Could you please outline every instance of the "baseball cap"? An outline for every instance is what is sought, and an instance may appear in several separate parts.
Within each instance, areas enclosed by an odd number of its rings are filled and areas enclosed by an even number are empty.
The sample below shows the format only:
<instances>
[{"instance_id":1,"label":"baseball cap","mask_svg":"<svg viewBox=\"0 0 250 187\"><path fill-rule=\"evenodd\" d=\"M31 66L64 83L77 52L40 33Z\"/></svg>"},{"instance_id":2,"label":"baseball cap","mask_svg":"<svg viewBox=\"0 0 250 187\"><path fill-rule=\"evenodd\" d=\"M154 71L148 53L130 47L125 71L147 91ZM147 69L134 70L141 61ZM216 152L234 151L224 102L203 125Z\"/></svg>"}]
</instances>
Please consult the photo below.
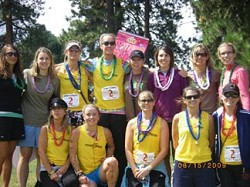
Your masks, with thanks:
<instances>
[{"instance_id":1,"label":"baseball cap","mask_svg":"<svg viewBox=\"0 0 250 187\"><path fill-rule=\"evenodd\" d=\"M237 85L232 83L230 83L226 85L223 89L222 94L225 95L225 94L231 92L229 93L234 93L239 96L240 94L239 89Z\"/></svg>"},{"instance_id":2,"label":"baseball cap","mask_svg":"<svg viewBox=\"0 0 250 187\"><path fill-rule=\"evenodd\" d=\"M54 107L59 107L67 109L68 108L67 103L63 100L59 98L56 98L52 99L52 100L50 104L50 109L52 109Z\"/></svg>"},{"instance_id":3,"label":"baseball cap","mask_svg":"<svg viewBox=\"0 0 250 187\"><path fill-rule=\"evenodd\" d=\"M69 42L66 47L66 50L70 49L72 46L77 46L80 50L81 48L81 44L75 41L71 41L73 42Z\"/></svg>"},{"instance_id":4,"label":"baseball cap","mask_svg":"<svg viewBox=\"0 0 250 187\"><path fill-rule=\"evenodd\" d=\"M140 50L133 50L130 55L130 59L135 58L133 57L138 57L144 59L144 53Z\"/></svg>"}]
</instances>

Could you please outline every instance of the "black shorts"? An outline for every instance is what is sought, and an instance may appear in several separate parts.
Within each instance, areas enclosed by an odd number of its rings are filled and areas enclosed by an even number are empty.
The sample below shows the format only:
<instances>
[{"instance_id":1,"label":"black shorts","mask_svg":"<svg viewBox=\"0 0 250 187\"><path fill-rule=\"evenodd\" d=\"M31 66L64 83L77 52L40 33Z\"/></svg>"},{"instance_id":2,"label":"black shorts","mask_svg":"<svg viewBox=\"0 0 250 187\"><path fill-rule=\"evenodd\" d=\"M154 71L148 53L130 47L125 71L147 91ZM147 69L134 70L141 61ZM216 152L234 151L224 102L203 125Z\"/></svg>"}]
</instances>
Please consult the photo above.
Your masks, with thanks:
<instances>
[{"instance_id":1,"label":"black shorts","mask_svg":"<svg viewBox=\"0 0 250 187\"><path fill-rule=\"evenodd\" d=\"M19 118L7 117L0 117L0 141L14 141L21 140L25 138L24 123L23 119Z\"/></svg>"}]
</instances>

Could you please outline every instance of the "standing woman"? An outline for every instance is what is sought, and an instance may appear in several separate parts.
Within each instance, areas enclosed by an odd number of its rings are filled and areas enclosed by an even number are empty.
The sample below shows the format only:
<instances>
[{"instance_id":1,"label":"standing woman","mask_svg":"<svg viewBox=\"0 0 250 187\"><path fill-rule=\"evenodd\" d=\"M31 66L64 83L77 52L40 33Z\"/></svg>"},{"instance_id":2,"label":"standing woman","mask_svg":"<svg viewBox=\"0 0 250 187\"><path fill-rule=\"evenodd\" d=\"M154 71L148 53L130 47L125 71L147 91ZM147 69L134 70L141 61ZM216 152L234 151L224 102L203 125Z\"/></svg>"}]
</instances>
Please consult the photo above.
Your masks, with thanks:
<instances>
[{"instance_id":1,"label":"standing woman","mask_svg":"<svg viewBox=\"0 0 250 187\"><path fill-rule=\"evenodd\" d=\"M156 69L153 73L149 75L148 86L149 90L153 92L155 100L155 108L158 115L162 118L167 121L169 127L170 133L169 131L171 144L172 145L171 131L172 123L172 119L176 113L181 112L181 106L176 103L176 99L181 97L184 89L187 85L187 79L179 75L179 70L174 67L174 55L172 50L168 46L164 46L157 49L154 56L155 60ZM165 160L167 166L169 178L171 174L170 159L170 149ZM172 154L174 158L174 150L172 146Z\"/></svg>"},{"instance_id":2,"label":"standing woman","mask_svg":"<svg viewBox=\"0 0 250 187\"><path fill-rule=\"evenodd\" d=\"M182 102L186 107L185 111L180 112L174 116L172 127L172 133L173 141L175 152L175 160L173 176L173 187L215 187L215 178L214 167L212 163L212 152L214 145L214 125L212 116L206 112L202 111L200 108L201 99L199 90L197 88L189 86L184 89L183 94Z\"/></svg>"},{"instance_id":3,"label":"standing woman","mask_svg":"<svg viewBox=\"0 0 250 187\"><path fill-rule=\"evenodd\" d=\"M108 128L111 132L114 140L115 147L114 156L118 160L119 164L119 174L118 179L117 186L120 186L124 170L127 164L125 154L124 148L124 144L126 125L125 105L124 92L124 88L123 83L124 81L125 71L127 71L127 64L122 59L115 56L114 52L116 44L116 36L112 33L105 33L100 36L100 47L102 51L101 57L97 57L93 59L89 59L82 64L93 74L93 80L94 94L96 106L100 109L101 114L100 119L98 123L104 127Z\"/></svg>"},{"instance_id":4,"label":"standing woman","mask_svg":"<svg viewBox=\"0 0 250 187\"><path fill-rule=\"evenodd\" d=\"M221 187L250 187L250 144L249 146L250 138L250 128L249 124L250 120L250 112L243 109L240 100L240 92L238 87L236 84L228 83L223 89L221 99L222 105L213 115L215 122L217 139L216 140L216 148L215 150L216 160L224 166L218 169L221 182Z\"/></svg>"},{"instance_id":5,"label":"standing woman","mask_svg":"<svg viewBox=\"0 0 250 187\"><path fill-rule=\"evenodd\" d=\"M18 49L14 46L10 44L3 45L0 55L0 89L1 87L0 96L0 158L0 174L2 177L2 183L1 183L3 187L8 186L10 181L12 166L12 157L18 140L24 139L24 127L23 116L21 108L21 99L25 88L24 83L22 71L22 65L20 61L20 55Z\"/></svg>"},{"instance_id":6,"label":"standing woman","mask_svg":"<svg viewBox=\"0 0 250 187\"><path fill-rule=\"evenodd\" d=\"M41 166L40 178L42 187L60 187L60 185L65 186L63 178L69 173L74 173L73 167L70 167L69 150L69 143L71 131L71 127L67 123L67 116L66 118L67 110L67 105L65 101L58 98L54 98L50 104L50 113L49 118L47 124L42 127L40 133L38 146L39 154L42 163ZM78 181L75 175L71 184L67 184L67 186L74 187L79 187Z\"/></svg>"},{"instance_id":7,"label":"standing woman","mask_svg":"<svg viewBox=\"0 0 250 187\"><path fill-rule=\"evenodd\" d=\"M217 54L221 62L224 66L222 70L219 89L219 97L223 96L222 95L222 90L225 85L229 83L233 83L237 85L239 88L241 92L240 93L240 98L243 108L247 110L250 110L250 105L249 84L249 76L247 70L245 69L241 66L236 63L236 51L235 47L232 43L228 43L227 42L223 43L218 47Z\"/></svg>"},{"instance_id":8,"label":"standing woman","mask_svg":"<svg viewBox=\"0 0 250 187\"><path fill-rule=\"evenodd\" d=\"M218 89L219 85L220 73L216 70L213 67L212 60L211 58L209 49L203 44L197 44L192 48L191 55L191 62L192 70L188 72L188 76L190 77L190 85L192 85L196 87L200 90L202 102L200 103L201 110L205 111L211 114L217 109L218 105Z\"/></svg>"},{"instance_id":9,"label":"standing woman","mask_svg":"<svg viewBox=\"0 0 250 187\"><path fill-rule=\"evenodd\" d=\"M45 47L41 47L36 51L35 56L30 69L24 69L24 78L27 85L27 91L25 92L23 97L22 108L24 116L25 132L25 139L17 143L20 147L20 157L18 162L17 171L18 178L20 187L25 187L26 185L29 173L29 163L33 150L35 150L37 159L37 178L39 181L40 161L38 151L38 140L40 129L47 121L49 113L48 107L52 96L59 96L59 80L54 77L53 71L54 63L51 51Z\"/></svg>"},{"instance_id":10,"label":"standing woman","mask_svg":"<svg viewBox=\"0 0 250 187\"><path fill-rule=\"evenodd\" d=\"M144 66L143 67L145 60L144 55L142 51L138 50L133 50L130 55L129 62L131 68L131 72L129 74L125 75L124 84L125 100L126 106L125 104L125 109L127 121L137 116L137 115L140 111L141 110L138 104L138 96L140 92L147 89L147 83L148 77L150 72L149 69Z\"/></svg>"},{"instance_id":11,"label":"standing woman","mask_svg":"<svg viewBox=\"0 0 250 187\"><path fill-rule=\"evenodd\" d=\"M88 80L90 75L84 67L80 66L79 58L81 54L81 45L78 41L72 40L67 43L65 49L65 57L64 62L56 66L55 70L58 77L60 81L60 95L62 99L66 102L69 108L68 111L68 116L70 121L69 123L74 126L78 126L78 125L82 124L82 110L81 112L82 107L86 105L89 101L88 100Z\"/></svg>"},{"instance_id":12,"label":"standing woman","mask_svg":"<svg viewBox=\"0 0 250 187\"><path fill-rule=\"evenodd\" d=\"M158 116L154 110L154 106L155 102L152 92L147 90L143 91L139 94L138 103L142 111L134 118L130 120L127 126L126 130L125 143L125 147L126 157L129 165L126 169L124 180L122 186L134 187L139 186L148 186L169 187L169 179L167 174L167 170L164 161L164 157L167 155L169 143L168 144L169 133L168 126L165 120Z\"/></svg>"}]
</instances>

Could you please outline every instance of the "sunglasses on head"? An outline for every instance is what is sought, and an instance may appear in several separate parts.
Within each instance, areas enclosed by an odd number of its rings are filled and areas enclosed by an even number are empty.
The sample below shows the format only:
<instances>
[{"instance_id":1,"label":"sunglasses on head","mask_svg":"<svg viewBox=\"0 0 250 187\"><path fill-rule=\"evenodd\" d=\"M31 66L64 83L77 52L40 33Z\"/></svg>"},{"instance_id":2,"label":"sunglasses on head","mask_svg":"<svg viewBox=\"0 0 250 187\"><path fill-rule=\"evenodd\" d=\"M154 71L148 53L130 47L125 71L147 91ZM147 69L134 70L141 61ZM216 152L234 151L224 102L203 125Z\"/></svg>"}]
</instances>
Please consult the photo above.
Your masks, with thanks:
<instances>
[{"instance_id":1,"label":"sunglasses on head","mask_svg":"<svg viewBox=\"0 0 250 187\"><path fill-rule=\"evenodd\" d=\"M201 96L197 94L198 95L192 95L183 97L186 98L184 99L191 100L193 97L193 99L197 99Z\"/></svg>"},{"instance_id":2,"label":"sunglasses on head","mask_svg":"<svg viewBox=\"0 0 250 187\"><path fill-rule=\"evenodd\" d=\"M150 103L148 102L153 102L153 99L143 99L141 100L139 101L144 103L146 102Z\"/></svg>"},{"instance_id":3,"label":"sunglasses on head","mask_svg":"<svg viewBox=\"0 0 250 187\"><path fill-rule=\"evenodd\" d=\"M17 52L9 52L4 54L7 55L5 56L12 57L12 56L17 57L18 56Z\"/></svg>"},{"instance_id":4,"label":"sunglasses on head","mask_svg":"<svg viewBox=\"0 0 250 187\"><path fill-rule=\"evenodd\" d=\"M111 46L115 45L115 41L110 41L112 42L107 41L102 43L102 44L106 46Z\"/></svg>"},{"instance_id":5,"label":"sunglasses on head","mask_svg":"<svg viewBox=\"0 0 250 187\"><path fill-rule=\"evenodd\" d=\"M207 57L207 53L195 53L196 58L197 57L201 56L202 57Z\"/></svg>"},{"instance_id":6,"label":"sunglasses on head","mask_svg":"<svg viewBox=\"0 0 250 187\"><path fill-rule=\"evenodd\" d=\"M225 92L227 93L223 94L226 98L230 98L228 97L234 98L238 98L239 96L239 95L233 92Z\"/></svg>"}]
</instances>

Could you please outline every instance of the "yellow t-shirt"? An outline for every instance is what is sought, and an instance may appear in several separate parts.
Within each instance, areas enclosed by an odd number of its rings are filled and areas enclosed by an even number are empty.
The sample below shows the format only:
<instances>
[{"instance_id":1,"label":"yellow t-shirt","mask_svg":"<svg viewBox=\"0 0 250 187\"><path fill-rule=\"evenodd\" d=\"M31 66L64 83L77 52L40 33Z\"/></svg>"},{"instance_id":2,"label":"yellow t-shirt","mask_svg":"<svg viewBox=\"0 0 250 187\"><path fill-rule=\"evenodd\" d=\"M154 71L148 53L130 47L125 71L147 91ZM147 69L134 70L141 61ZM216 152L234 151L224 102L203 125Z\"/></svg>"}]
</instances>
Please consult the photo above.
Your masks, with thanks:
<instances>
[{"instance_id":1,"label":"yellow t-shirt","mask_svg":"<svg viewBox=\"0 0 250 187\"><path fill-rule=\"evenodd\" d=\"M201 116L201 120L200 137L197 141L193 138L189 130L186 120L186 115L184 110L183 112L179 113L179 119L178 128L179 136L178 145L175 152L175 158L177 161L189 163L201 163L206 162L211 160L211 155L212 153L210 148L209 147L209 114L206 112L202 112ZM198 119L191 119L190 122L191 128L196 138L198 131Z\"/></svg>"},{"instance_id":2,"label":"yellow t-shirt","mask_svg":"<svg viewBox=\"0 0 250 187\"><path fill-rule=\"evenodd\" d=\"M104 128L100 126L99 125L97 131L98 131L96 139L89 136L86 130L84 125L78 127L80 132L80 134L78 142L77 156L79 163L80 167L84 174L87 174L95 170L100 165L102 161L106 156L106 146L107 142L105 137Z\"/></svg>"},{"instance_id":3,"label":"yellow t-shirt","mask_svg":"<svg viewBox=\"0 0 250 187\"><path fill-rule=\"evenodd\" d=\"M221 139L223 146L221 151L220 160L223 164L234 165L241 165L242 163L240 155L238 138L237 137L236 120L234 123L234 129L231 135L229 135L226 139L226 136L222 133L222 129L221 132ZM232 123L233 122L226 119L224 121L225 124L224 125L225 133L227 134L231 126Z\"/></svg>"},{"instance_id":4,"label":"yellow t-shirt","mask_svg":"<svg viewBox=\"0 0 250 187\"><path fill-rule=\"evenodd\" d=\"M117 58L116 59L117 61L114 74L112 78L110 80L106 80L102 78L100 71L100 63L101 65L100 58L93 73L94 90L94 94L96 98L96 104L100 109L105 110L112 110L124 108L125 106L124 98L123 81L125 73L122 67L122 60ZM113 67L113 65L105 66L107 65L102 64L102 70L103 74L105 77L109 77L112 71Z\"/></svg>"},{"instance_id":5,"label":"yellow t-shirt","mask_svg":"<svg viewBox=\"0 0 250 187\"><path fill-rule=\"evenodd\" d=\"M47 128L47 137L48 135L47 144L47 157L50 163L55 165L60 166L64 165L68 158L69 154L69 143L71 128L69 127L67 127L63 141L63 143L59 146L55 145L54 140L53 134L51 129ZM61 138L63 134L63 132L59 132L55 131L57 144L58 143L59 143Z\"/></svg>"},{"instance_id":6,"label":"yellow t-shirt","mask_svg":"<svg viewBox=\"0 0 250 187\"><path fill-rule=\"evenodd\" d=\"M57 75L60 81L60 97L67 103L69 110L76 111L81 111L82 109L86 104L83 98L79 92L72 84L70 80L67 72L65 68L65 64L62 64L59 68ZM81 90L84 96L88 103L88 78L85 72L84 66L83 68L81 65L80 69L81 73ZM78 79L78 71L71 72L71 73L77 83L79 82Z\"/></svg>"},{"instance_id":7,"label":"yellow t-shirt","mask_svg":"<svg viewBox=\"0 0 250 187\"><path fill-rule=\"evenodd\" d=\"M160 151L160 138L161 120L163 120L159 117L157 117L157 119L153 127L148 133L143 141L139 142L138 139L137 120L137 118L134 118L133 133L134 131L133 138L133 156L136 164L141 165L147 165L151 163L159 153ZM142 122L140 126L142 130L146 130L148 126L148 122L147 124L143 123ZM140 132L139 140L143 138L143 134L141 133Z\"/></svg>"}]
</instances>

